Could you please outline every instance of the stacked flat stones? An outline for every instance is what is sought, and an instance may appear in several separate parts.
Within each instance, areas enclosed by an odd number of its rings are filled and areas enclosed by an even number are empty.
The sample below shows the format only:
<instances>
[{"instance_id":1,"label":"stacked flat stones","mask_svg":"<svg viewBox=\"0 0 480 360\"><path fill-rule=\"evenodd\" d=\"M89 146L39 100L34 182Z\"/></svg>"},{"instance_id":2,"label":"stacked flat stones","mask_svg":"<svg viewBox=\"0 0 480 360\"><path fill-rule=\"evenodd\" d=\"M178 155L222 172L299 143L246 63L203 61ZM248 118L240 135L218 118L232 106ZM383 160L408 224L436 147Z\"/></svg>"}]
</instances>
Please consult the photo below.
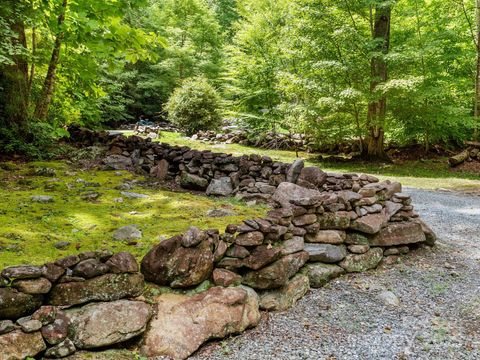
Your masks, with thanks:
<instances>
[{"instance_id":1,"label":"stacked flat stones","mask_svg":"<svg viewBox=\"0 0 480 360\"><path fill-rule=\"evenodd\" d=\"M143 332L150 316L150 306L137 301L119 300L140 295L144 287L143 275L138 272L139 268L134 256L125 252L114 254L107 251L96 251L72 255L41 266L22 265L5 268L1 273L0 284L0 359L21 359L43 352L46 358L60 358L73 353L78 349L87 349L107 346L124 341ZM135 315L136 319L127 326L122 322L122 317ZM109 319L108 330L101 328L101 316ZM95 301L95 304L86 304Z\"/></svg>"}]
</instances>

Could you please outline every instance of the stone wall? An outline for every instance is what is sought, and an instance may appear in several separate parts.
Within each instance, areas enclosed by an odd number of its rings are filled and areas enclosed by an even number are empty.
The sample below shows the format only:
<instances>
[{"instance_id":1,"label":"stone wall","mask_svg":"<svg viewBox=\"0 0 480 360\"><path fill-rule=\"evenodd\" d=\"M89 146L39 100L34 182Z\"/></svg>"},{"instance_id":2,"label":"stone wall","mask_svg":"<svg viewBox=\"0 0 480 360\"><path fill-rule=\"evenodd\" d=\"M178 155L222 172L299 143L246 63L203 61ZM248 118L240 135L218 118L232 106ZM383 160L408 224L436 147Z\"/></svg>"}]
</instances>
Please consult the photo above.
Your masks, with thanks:
<instances>
[{"instance_id":1,"label":"stone wall","mask_svg":"<svg viewBox=\"0 0 480 360\"><path fill-rule=\"evenodd\" d=\"M0 281L0 359L22 359L27 356L57 358L76 353L75 359L91 350L108 348L112 346L138 349L141 355L152 357L162 355L183 359L191 354L206 341L242 332L260 321L260 310L287 310L312 287L320 287L341 274L375 269L382 261L391 262L420 244L434 245L435 235L414 211L409 196L402 193L401 184L354 174L327 174L317 168L304 166L301 160L288 165L257 155L239 157L154 143L137 137L132 138L99 136L109 147L109 154L104 160L105 166L115 169L126 168L144 171L165 180L177 181L181 186L217 195L235 195L248 199L260 199L275 205L264 218L246 219L240 224L228 224L225 229L202 230L192 227L185 233L163 241L149 251L138 266L136 259L128 253L91 252L74 255L40 266L15 266L2 270ZM175 289L190 289L207 282L212 287L192 297L170 293L147 298L143 293L146 282ZM85 135L84 142L92 142Z\"/></svg>"}]
</instances>

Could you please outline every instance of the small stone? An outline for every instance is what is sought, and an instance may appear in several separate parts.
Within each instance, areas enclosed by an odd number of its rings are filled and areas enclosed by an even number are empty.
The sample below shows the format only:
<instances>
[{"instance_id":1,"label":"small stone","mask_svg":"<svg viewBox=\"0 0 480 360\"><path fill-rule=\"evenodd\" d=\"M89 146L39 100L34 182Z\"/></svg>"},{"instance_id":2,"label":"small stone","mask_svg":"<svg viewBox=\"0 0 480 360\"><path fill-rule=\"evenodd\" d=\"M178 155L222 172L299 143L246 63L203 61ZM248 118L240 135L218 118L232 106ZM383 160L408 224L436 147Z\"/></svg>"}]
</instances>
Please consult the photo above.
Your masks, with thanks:
<instances>
[{"instance_id":1,"label":"small stone","mask_svg":"<svg viewBox=\"0 0 480 360\"><path fill-rule=\"evenodd\" d=\"M134 256L127 252L120 252L111 256L105 263L109 268L112 273L135 273L139 271L139 267L137 262Z\"/></svg>"},{"instance_id":2,"label":"small stone","mask_svg":"<svg viewBox=\"0 0 480 360\"><path fill-rule=\"evenodd\" d=\"M68 333L68 328L70 323L70 319L63 311L58 311L53 322L47 325L42 327L41 332L43 337L47 343L51 345L55 345L60 343L67 337Z\"/></svg>"},{"instance_id":3,"label":"small stone","mask_svg":"<svg viewBox=\"0 0 480 360\"><path fill-rule=\"evenodd\" d=\"M25 333L29 333L37 331L42 328L42 324L39 320L35 320L30 317L24 317L22 318L21 318L16 321L17 323L22 329Z\"/></svg>"},{"instance_id":4,"label":"small stone","mask_svg":"<svg viewBox=\"0 0 480 360\"><path fill-rule=\"evenodd\" d=\"M137 225L128 225L122 227L118 229L114 232L113 237L115 240L122 241L128 241L137 240L142 238L142 234L141 230L138 229Z\"/></svg>"},{"instance_id":5,"label":"small stone","mask_svg":"<svg viewBox=\"0 0 480 360\"><path fill-rule=\"evenodd\" d=\"M0 320L0 335L2 335L12 331L16 328L15 327L14 323L10 320Z\"/></svg>"},{"instance_id":6,"label":"small stone","mask_svg":"<svg viewBox=\"0 0 480 360\"><path fill-rule=\"evenodd\" d=\"M33 314L32 314L31 318L35 320L39 320L44 326L49 324L53 322L55 320L57 313L57 309L53 306L42 306Z\"/></svg>"},{"instance_id":7,"label":"small stone","mask_svg":"<svg viewBox=\"0 0 480 360\"><path fill-rule=\"evenodd\" d=\"M143 194L136 193L134 192L129 192L124 191L120 192L120 194L127 198L132 199L146 199L150 198L150 196Z\"/></svg>"},{"instance_id":8,"label":"small stone","mask_svg":"<svg viewBox=\"0 0 480 360\"><path fill-rule=\"evenodd\" d=\"M54 198L52 196L42 195L34 195L36 196L32 196L31 199L32 202L43 203L50 203L54 202Z\"/></svg>"},{"instance_id":9,"label":"small stone","mask_svg":"<svg viewBox=\"0 0 480 360\"><path fill-rule=\"evenodd\" d=\"M208 210L206 214L209 217L220 217L235 216L238 214L234 212L234 211L226 209L210 209L212 210Z\"/></svg>"},{"instance_id":10,"label":"small stone","mask_svg":"<svg viewBox=\"0 0 480 360\"><path fill-rule=\"evenodd\" d=\"M371 269L375 268L379 264L382 259L383 255L383 250L380 248L371 248L369 251L363 254L351 254L347 255L345 259L338 264L348 272L362 272Z\"/></svg>"},{"instance_id":11,"label":"small stone","mask_svg":"<svg viewBox=\"0 0 480 360\"><path fill-rule=\"evenodd\" d=\"M233 285L238 285L241 283L242 277L239 275L233 272L226 269L219 268L215 268L213 272L212 276L214 284L217 286L227 287Z\"/></svg>"},{"instance_id":12,"label":"small stone","mask_svg":"<svg viewBox=\"0 0 480 360\"><path fill-rule=\"evenodd\" d=\"M382 291L378 296L384 303L387 307L397 307L400 305L400 301L399 299L393 292L389 291Z\"/></svg>"},{"instance_id":13,"label":"small stone","mask_svg":"<svg viewBox=\"0 0 480 360\"><path fill-rule=\"evenodd\" d=\"M349 251L356 254L362 254L367 252L370 248L370 246L368 245L349 245L348 248Z\"/></svg>"},{"instance_id":14,"label":"small stone","mask_svg":"<svg viewBox=\"0 0 480 360\"><path fill-rule=\"evenodd\" d=\"M233 246L229 247L225 254L227 256L235 258L243 259L250 255L250 253L245 247L238 245L234 244Z\"/></svg>"},{"instance_id":15,"label":"small stone","mask_svg":"<svg viewBox=\"0 0 480 360\"><path fill-rule=\"evenodd\" d=\"M345 231L337 230L321 230L316 233L312 234L308 234L304 237L306 242L315 243L321 243L330 244L334 245L341 244L345 241L346 237Z\"/></svg>"},{"instance_id":16,"label":"small stone","mask_svg":"<svg viewBox=\"0 0 480 360\"><path fill-rule=\"evenodd\" d=\"M296 302L304 296L308 291L310 287L308 276L301 274L296 274L293 278L288 281L285 285L278 289L262 291L259 295L260 299L260 309L271 311L284 311L294 306Z\"/></svg>"},{"instance_id":17,"label":"small stone","mask_svg":"<svg viewBox=\"0 0 480 360\"><path fill-rule=\"evenodd\" d=\"M73 275L87 279L99 276L105 274L109 272L109 268L107 264L101 263L99 260L92 258L82 261L75 266L73 270Z\"/></svg>"},{"instance_id":18,"label":"small stone","mask_svg":"<svg viewBox=\"0 0 480 360\"><path fill-rule=\"evenodd\" d=\"M74 344L71 340L67 338L65 340L53 347L48 349L45 353L45 357L50 358L63 358L74 353L76 350L76 348Z\"/></svg>"},{"instance_id":19,"label":"small stone","mask_svg":"<svg viewBox=\"0 0 480 360\"><path fill-rule=\"evenodd\" d=\"M61 241L56 243L53 246L58 249L61 250L63 250L70 246L71 242Z\"/></svg>"},{"instance_id":20,"label":"small stone","mask_svg":"<svg viewBox=\"0 0 480 360\"><path fill-rule=\"evenodd\" d=\"M203 241L207 239L207 234L203 231L202 231L198 228L193 226L192 225L182 237L182 241L181 242L184 247L193 247L197 245Z\"/></svg>"},{"instance_id":21,"label":"small stone","mask_svg":"<svg viewBox=\"0 0 480 360\"><path fill-rule=\"evenodd\" d=\"M233 191L233 187L232 182L230 177L223 177L219 179L212 179L209 185L206 190L206 194L209 196L227 196L231 195Z\"/></svg>"}]
</instances>

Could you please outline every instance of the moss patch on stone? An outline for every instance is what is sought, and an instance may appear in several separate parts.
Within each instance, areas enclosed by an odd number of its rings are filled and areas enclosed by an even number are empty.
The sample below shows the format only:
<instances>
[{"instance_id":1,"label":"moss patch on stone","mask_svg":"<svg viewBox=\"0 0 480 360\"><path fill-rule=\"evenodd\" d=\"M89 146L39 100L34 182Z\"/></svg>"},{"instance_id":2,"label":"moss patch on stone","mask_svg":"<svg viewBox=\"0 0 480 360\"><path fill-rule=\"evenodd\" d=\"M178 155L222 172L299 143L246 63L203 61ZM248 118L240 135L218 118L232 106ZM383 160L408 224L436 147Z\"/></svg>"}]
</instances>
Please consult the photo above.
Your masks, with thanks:
<instances>
[{"instance_id":1,"label":"moss patch on stone","mask_svg":"<svg viewBox=\"0 0 480 360\"><path fill-rule=\"evenodd\" d=\"M188 193L141 187L138 183L126 191L149 195L146 199L129 199L116 188L126 182L145 180L126 171L119 172L111 171L81 170L62 162L34 162L25 164L4 163L0 168L0 268L24 263L39 264L67 255L89 250L108 249L115 251L129 251L140 259L151 247L162 239L184 232L190 226L196 226L204 229L217 228L222 231L228 223L239 223L244 219L265 215L266 209L259 206L251 207L232 199L216 199ZM112 235L115 230L128 224L136 224L144 236L134 244L114 240ZM217 218L207 216L208 209L230 209L237 215ZM53 197L53 202L35 202L30 198L37 195L44 195ZM99 198L89 197L91 193L99 193ZM60 247L60 242L71 243ZM123 202L115 202L119 198L123 198Z\"/></svg>"}]
</instances>

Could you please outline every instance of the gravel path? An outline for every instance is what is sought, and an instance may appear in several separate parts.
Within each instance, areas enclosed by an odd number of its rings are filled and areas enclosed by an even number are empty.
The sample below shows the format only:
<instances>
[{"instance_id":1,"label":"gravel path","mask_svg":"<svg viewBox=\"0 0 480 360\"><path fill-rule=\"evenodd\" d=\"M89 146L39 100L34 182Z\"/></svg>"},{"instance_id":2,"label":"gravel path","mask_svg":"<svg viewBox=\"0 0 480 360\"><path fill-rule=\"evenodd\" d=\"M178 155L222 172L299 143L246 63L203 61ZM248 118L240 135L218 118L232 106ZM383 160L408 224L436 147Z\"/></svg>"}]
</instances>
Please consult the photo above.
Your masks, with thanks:
<instances>
[{"instance_id":1,"label":"gravel path","mask_svg":"<svg viewBox=\"0 0 480 360\"><path fill-rule=\"evenodd\" d=\"M395 265L382 265L379 269L365 273L348 275L333 281L323 288L310 291L294 308L286 312L266 314L259 326L239 336L204 346L192 359L220 359L326 359L330 360L379 359L480 359L480 196L407 189L406 192L412 195L414 205L425 221L432 226L439 238L436 248L421 248L411 252ZM387 306L381 296L387 290L393 292L401 302L399 306Z\"/></svg>"}]
</instances>

